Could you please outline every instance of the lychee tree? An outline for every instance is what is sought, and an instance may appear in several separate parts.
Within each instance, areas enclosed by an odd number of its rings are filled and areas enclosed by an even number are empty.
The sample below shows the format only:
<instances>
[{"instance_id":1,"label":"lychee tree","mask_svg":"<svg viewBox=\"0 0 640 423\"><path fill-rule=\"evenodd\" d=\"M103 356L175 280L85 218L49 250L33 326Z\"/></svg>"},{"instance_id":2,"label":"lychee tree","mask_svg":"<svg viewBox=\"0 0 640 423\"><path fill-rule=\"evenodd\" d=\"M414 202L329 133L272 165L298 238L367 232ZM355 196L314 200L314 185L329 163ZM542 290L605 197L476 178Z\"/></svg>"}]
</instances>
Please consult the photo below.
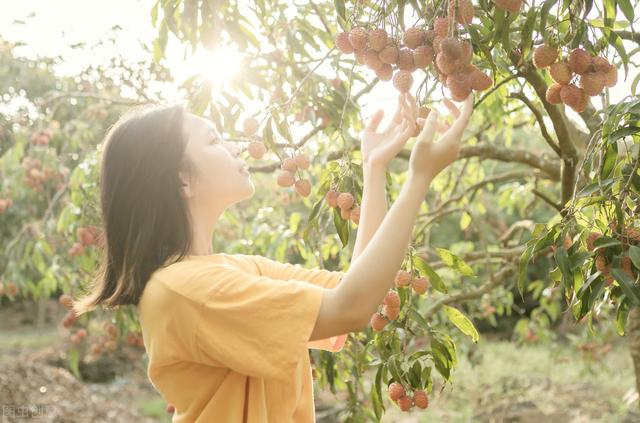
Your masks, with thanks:
<instances>
[{"instance_id":1,"label":"lychee tree","mask_svg":"<svg viewBox=\"0 0 640 423\"><path fill-rule=\"evenodd\" d=\"M552 246L554 269L545 283L562 287L562 297L577 319L589 316L603 304L617 305L617 322L622 334L627 311L637 302L635 246L605 234L589 247L584 245L586 229L606 231L613 209L622 225L614 232L620 235L633 219L634 186L622 181L637 177L632 153L638 140L637 100L630 96L617 105L611 103L608 89L615 87L620 74L635 77L631 89L635 95L639 76L633 62L640 39L633 29L638 1L562 1L482 0L314 2L293 6L271 1L256 1L242 11L237 2L158 1L152 10L152 20L160 33L154 45L156 61L161 59L169 33L193 48L236 44L246 55L246 74L224 93L230 104L208 102L211 84L190 82L194 91L194 108L211 116L223 127L234 127L233 117L226 111L240 93L265 101L266 106L259 114L260 139L266 150L279 158L275 164L255 164L253 171L278 172L277 183L284 188L295 183L285 158L297 154L311 138L323 141L314 157L325 160L313 193L304 241L317 246L316 232L330 217L344 246L352 235L348 212L362 197L358 132L362 127L359 100L378 85L388 82L398 91L414 93L425 115L443 93L458 101L476 90L474 123L453 169L434 183L433 189L443 198L428 197L406 260L397 277L395 290L400 300L399 319L395 311L395 294L370 321L376 335L357 354L378 369L371 395L374 414L379 419L382 412L380 384L397 383L416 389L431 389L431 365L447 380L455 363L455 344L440 318L446 318L470 337L478 337L472 323L455 305L477 301L484 295L516 284L522 294L531 278L527 264L536 256L547 254ZM472 200L493 190L520 198L520 219L498 234L488 234L477 226L491 215L481 201ZM471 242L482 254L455 255L451 250L429 247L436 235L426 229L458 213L460 230L472 233ZM409 279L425 278L437 294L429 301L416 300L419 295L405 283ZM414 336L423 330L430 347L410 354L408 335ZM289 125L311 120L312 130L294 141ZM334 378L334 356L321 354L328 381ZM531 220L531 209L539 199L548 209L542 218ZM503 248L524 229L523 239L512 248ZM396 180L396 163L387 176L390 188ZM335 74L333 78L319 71L327 63ZM517 263L494 271L495 258L498 263ZM360 393L351 382L346 382L351 395ZM620 141L630 153L618 155ZM438 268L447 268L453 272L441 277ZM496 161L494 166L479 166L479 162ZM571 249L565 240L564 233L571 234ZM408 149L397 156L407 160Z\"/></svg>"}]
</instances>

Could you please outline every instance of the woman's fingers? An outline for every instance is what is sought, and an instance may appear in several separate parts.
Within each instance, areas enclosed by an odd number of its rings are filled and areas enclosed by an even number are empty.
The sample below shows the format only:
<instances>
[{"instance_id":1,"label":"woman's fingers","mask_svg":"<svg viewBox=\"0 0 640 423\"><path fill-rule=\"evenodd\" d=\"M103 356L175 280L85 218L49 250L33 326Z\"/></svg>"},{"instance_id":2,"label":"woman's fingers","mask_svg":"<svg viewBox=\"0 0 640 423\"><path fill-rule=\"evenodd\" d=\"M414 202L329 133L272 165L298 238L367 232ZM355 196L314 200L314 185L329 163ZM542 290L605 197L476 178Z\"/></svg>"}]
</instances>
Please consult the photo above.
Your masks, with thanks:
<instances>
[{"instance_id":1,"label":"woman's fingers","mask_svg":"<svg viewBox=\"0 0 640 423\"><path fill-rule=\"evenodd\" d=\"M407 100L408 106L409 104L409 109L413 118L413 120L416 120L418 115L418 109L417 104L415 99L410 93L406 93Z\"/></svg>"},{"instance_id":2,"label":"woman's fingers","mask_svg":"<svg viewBox=\"0 0 640 423\"><path fill-rule=\"evenodd\" d=\"M458 108L454 105L452 101L445 97L444 96L443 101L444 103L454 117L456 118L460 116L460 112Z\"/></svg>"},{"instance_id":3,"label":"woman's fingers","mask_svg":"<svg viewBox=\"0 0 640 423\"><path fill-rule=\"evenodd\" d=\"M376 132L378 127L384 116L384 110L380 109L378 109L370 120L366 128L367 133L368 132Z\"/></svg>"},{"instance_id":4,"label":"woman's fingers","mask_svg":"<svg viewBox=\"0 0 640 423\"><path fill-rule=\"evenodd\" d=\"M436 109L433 109L426 118L424 126L419 136L423 139L428 142L432 142L434 138L436 129L439 123L438 120L439 114Z\"/></svg>"},{"instance_id":5,"label":"woman's fingers","mask_svg":"<svg viewBox=\"0 0 640 423\"><path fill-rule=\"evenodd\" d=\"M400 94L397 99L397 106L394 114L391 120L387 124L384 129L383 132L387 134L391 133L394 128L402 122L402 100Z\"/></svg>"}]
</instances>

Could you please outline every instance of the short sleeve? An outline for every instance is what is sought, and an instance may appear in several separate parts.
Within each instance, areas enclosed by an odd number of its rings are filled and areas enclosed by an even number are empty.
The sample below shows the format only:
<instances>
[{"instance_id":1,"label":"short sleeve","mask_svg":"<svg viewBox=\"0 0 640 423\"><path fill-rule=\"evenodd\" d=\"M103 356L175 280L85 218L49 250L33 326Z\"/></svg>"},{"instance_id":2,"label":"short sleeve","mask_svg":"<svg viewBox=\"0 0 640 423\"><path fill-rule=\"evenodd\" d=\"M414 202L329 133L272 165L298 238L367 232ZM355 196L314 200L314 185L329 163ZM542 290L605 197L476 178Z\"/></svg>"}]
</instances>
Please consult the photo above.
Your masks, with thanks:
<instances>
[{"instance_id":1,"label":"short sleeve","mask_svg":"<svg viewBox=\"0 0 640 423\"><path fill-rule=\"evenodd\" d=\"M299 361L306 352L308 342L318 316L324 288L296 280L275 280L266 276L257 276L226 264L213 263L207 266L206 270L199 273L194 283L208 284L201 306L195 337L196 358L204 364L225 367L248 376L285 381L290 379Z\"/></svg>"},{"instance_id":2,"label":"short sleeve","mask_svg":"<svg viewBox=\"0 0 640 423\"><path fill-rule=\"evenodd\" d=\"M308 269L303 267L298 264L283 263L258 255L251 255L261 274L276 279L289 280L293 279L303 281L326 288L333 288L339 284L346 273L341 271L331 271L323 269ZM346 341L348 334L341 335L308 342L308 348L315 349L320 349L333 352L339 352L343 347Z\"/></svg>"}]
</instances>

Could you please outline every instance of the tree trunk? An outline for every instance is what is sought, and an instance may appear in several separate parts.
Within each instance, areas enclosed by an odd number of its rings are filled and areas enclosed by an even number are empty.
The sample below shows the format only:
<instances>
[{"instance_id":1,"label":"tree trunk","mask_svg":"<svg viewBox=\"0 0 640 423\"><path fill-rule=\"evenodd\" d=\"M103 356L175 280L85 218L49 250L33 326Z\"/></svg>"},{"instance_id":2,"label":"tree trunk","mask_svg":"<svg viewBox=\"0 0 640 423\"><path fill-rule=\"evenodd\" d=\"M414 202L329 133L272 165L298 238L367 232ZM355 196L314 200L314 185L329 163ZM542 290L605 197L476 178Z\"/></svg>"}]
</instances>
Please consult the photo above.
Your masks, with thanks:
<instances>
[{"instance_id":1,"label":"tree trunk","mask_svg":"<svg viewBox=\"0 0 640 423\"><path fill-rule=\"evenodd\" d=\"M636 389L640 396L640 307L633 307L629 312L626 328L626 332L629 339L629 345L635 373L636 381ZM640 399L638 403L640 407Z\"/></svg>"}]
</instances>

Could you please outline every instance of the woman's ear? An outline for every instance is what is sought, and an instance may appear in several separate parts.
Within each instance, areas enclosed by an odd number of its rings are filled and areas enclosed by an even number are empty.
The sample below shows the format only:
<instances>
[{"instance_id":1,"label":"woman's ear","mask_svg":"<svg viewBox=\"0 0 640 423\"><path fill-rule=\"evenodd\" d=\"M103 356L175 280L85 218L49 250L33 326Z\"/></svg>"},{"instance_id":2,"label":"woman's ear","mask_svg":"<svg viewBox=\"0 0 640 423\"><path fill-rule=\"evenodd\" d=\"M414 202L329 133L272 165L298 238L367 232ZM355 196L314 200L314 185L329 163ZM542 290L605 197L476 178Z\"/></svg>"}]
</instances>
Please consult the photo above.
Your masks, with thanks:
<instances>
[{"instance_id":1,"label":"woman's ear","mask_svg":"<svg viewBox=\"0 0 640 423\"><path fill-rule=\"evenodd\" d=\"M179 176L181 183L181 191L183 195L187 198L189 198L193 197L193 193L192 186L190 178L183 173L184 172L179 172Z\"/></svg>"}]
</instances>

